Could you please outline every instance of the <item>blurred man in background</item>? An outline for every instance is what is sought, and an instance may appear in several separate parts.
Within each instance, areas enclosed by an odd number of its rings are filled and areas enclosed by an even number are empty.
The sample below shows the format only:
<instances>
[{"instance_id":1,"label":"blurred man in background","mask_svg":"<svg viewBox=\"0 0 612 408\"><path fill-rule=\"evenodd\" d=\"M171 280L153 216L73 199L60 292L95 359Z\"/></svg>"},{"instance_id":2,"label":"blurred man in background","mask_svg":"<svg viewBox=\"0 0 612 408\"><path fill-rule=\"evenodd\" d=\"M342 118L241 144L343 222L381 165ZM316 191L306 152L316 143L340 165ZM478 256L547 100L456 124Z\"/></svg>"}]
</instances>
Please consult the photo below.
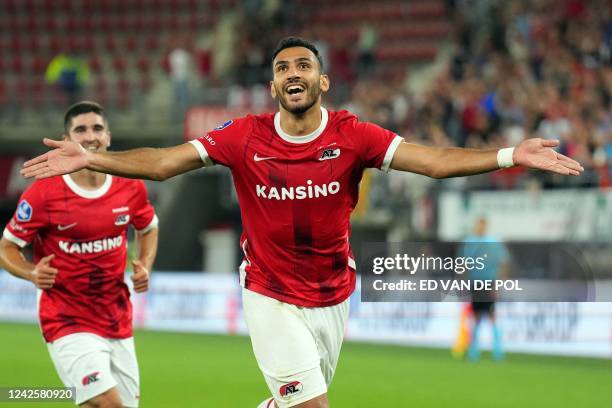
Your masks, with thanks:
<instances>
[{"instance_id":1,"label":"blurred man in background","mask_svg":"<svg viewBox=\"0 0 612 408\"><path fill-rule=\"evenodd\" d=\"M72 50L68 50L70 52L57 54L50 62L45 73L45 79L49 85L55 86L59 92L65 94L70 104L74 104L80 99L84 88L89 78L89 68L85 59Z\"/></svg>"},{"instance_id":2,"label":"blurred man in background","mask_svg":"<svg viewBox=\"0 0 612 408\"><path fill-rule=\"evenodd\" d=\"M482 269L470 268L468 278L472 280L493 280L506 278L508 274L508 262L509 256L506 247L496 238L488 233L487 218L479 217L475 222L472 233L465 238L461 253L461 257L470 257L475 258L486 253L486 260ZM503 359L502 334L495 317L495 293L491 291L472 291L472 298L471 309L474 317L468 350L468 358L473 361L479 360L480 354L479 333L484 319L488 317L492 330L492 355L495 360Z\"/></svg>"},{"instance_id":3,"label":"blurred man in background","mask_svg":"<svg viewBox=\"0 0 612 408\"><path fill-rule=\"evenodd\" d=\"M306 40L290 37L281 41L273 54L270 94L279 101L279 112L230 120L196 140L177 146L160 149L144 148L121 152L90 152L73 142L44 140L45 144L56 149L25 163L24 176L42 178L68 173L85 168L129 177L163 180L194 169L220 164L231 169L241 208L243 232L240 242L245 255L240 270L240 282L243 287L243 306L255 356L273 397L261 403L261 407L325 408L329 406L327 394L338 360L348 313L348 300L356 285L355 261L349 243L350 230L349 217L357 202L361 177L366 168L412 172L438 178L471 175L518 165L568 175L579 175L583 168L576 162L551 150L558 142L539 139L525 140L515 148L481 150L453 148L434 148L406 143L396 134L371 123L359 122L356 116L346 111L329 111L321 106L322 94L329 90L330 82L316 47Z\"/></svg>"},{"instance_id":4,"label":"blurred man in background","mask_svg":"<svg viewBox=\"0 0 612 408\"><path fill-rule=\"evenodd\" d=\"M129 224L135 228L139 246L137 259L133 261L133 282L136 293L148 290L149 274L156 255L158 238L157 217L147 197L147 191L143 182L123 179L85 169L76 172L34 182L21 196L15 214L5 229L0 244L0 265L14 276L31 281L38 289L38 306L41 329L55 367L65 387L76 387L76 403L85 407L137 407L139 400L139 373L132 334L132 309L129 290L124 281L127 251L127 231ZM68 108L64 120L64 139L76 143L89 153L106 152L111 136L106 115L101 105L91 102L80 102ZM34 262L26 260L22 249L33 242Z\"/></svg>"}]
</instances>

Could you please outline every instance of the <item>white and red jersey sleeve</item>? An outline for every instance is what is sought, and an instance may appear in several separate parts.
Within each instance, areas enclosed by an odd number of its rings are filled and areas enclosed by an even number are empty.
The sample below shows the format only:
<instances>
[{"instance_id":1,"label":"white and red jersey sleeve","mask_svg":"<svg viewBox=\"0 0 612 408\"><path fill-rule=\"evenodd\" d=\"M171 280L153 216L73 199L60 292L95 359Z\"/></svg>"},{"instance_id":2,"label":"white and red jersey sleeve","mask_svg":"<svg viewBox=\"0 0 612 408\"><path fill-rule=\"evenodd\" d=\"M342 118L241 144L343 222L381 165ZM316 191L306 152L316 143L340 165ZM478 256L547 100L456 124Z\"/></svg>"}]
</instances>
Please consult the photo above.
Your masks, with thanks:
<instances>
[{"instance_id":1,"label":"white and red jersey sleeve","mask_svg":"<svg viewBox=\"0 0 612 408\"><path fill-rule=\"evenodd\" d=\"M230 120L219 126L205 135L190 142L197 150L206 167L216 164L220 164L230 168L234 167L242 160L244 160L243 154L247 143L249 134L252 132L253 120L252 116L248 116L238 119Z\"/></svg>"},{"instance_id":2,"label":"white and red jersey sleeve","mask_svg":"<svg viewBox=\"0 0 612 408\"><path fill-rule=\"evenodd\" d=\"M358 122L355 127L355 146L360 156L365 168L377 168L385 172L389 172L393 155L403 139L396 134L375 124L367 122Z\"/></svg>"},{"instance_id":3,"label":"white and red jersey sleeve","mask_svg":"<svg viewBox=\"0 0 612 408\"><path fill-rule=\"evenodd\" d=\"M39 187L42 182L38 181L27 188L21 196L14 214L4 230L3 237L22 248L32 243L36 236L39 230L44 228L48 225L49 219L46 209L46 205Z\"/></svg>"},{"instance_id":4,"label":"white and red jersey sleeve","mask_svg":"<svg viewBox=\"0 0 612 408\"><path fill-rule=\"evenodd\" d=\"M147 232L158 226L158 219L155 213L154 207L152 205L149 200L145 183L141 180L134 180L135 193L132 199L133 217L132 215L131 225L139 232Z\"/></svg>"}]
</instances>

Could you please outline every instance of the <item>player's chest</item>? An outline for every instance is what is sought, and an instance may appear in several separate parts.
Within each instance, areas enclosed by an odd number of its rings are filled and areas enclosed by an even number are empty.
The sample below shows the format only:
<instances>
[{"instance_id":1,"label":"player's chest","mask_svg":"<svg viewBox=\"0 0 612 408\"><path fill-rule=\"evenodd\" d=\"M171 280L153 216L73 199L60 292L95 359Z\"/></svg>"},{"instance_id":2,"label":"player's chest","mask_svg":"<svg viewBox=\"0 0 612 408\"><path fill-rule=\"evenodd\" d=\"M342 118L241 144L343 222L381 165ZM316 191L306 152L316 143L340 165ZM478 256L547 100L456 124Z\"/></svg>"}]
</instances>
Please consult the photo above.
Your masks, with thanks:
<instances>
[{"instance_id":1,"label":"player's chest","mask_svg":"<svg viewBox=\"0 0 612 408\"><path fill-rule=\"evenodd\" d=\"M350 176L359 160L353 147L338 140L329 139L314 143L309 143L303 146L289 146L282 144L251 143L246 149L242 164L248 175L253 178L281 184L291 183L291 179L297 182L310 180L329 181L340 179Z\"/></svg>"},{"instance_id":2,"label":"player's chest","mask_svg":"<svg viewBox=\"0 0 612 408\"><path fill-rule=\"evenodd\" d=\"M131 220L130 198L113 196L105 199L85 199L78 197L66 197L60 200L50 200L48 211L49 217L49 227L54 235L66 236L72 239L85 239L95 236L109 236L121 234L127 227Z\"/></svg>"}]
</instances>

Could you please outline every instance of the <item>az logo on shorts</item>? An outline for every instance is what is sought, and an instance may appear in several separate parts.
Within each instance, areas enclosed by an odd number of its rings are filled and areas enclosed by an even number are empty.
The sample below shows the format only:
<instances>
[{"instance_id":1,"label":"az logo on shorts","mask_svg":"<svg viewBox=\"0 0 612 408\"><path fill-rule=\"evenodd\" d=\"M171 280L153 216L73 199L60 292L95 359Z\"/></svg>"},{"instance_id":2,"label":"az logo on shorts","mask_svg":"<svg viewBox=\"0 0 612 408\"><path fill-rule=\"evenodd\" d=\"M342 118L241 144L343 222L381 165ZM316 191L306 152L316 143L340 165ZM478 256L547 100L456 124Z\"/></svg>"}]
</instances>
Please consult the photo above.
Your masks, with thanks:
<instances>
[{"instance_id":1,"label":"az logo on shorts","mask_svg":"<svg viewBox=\"0 0 612 408\"><path fill-rule=\"evenodd\" d=\"M295 381L281 386L280 389L280 394L282 397L286 397L291 395L296 394L302 391L303 386L299 381Z\"/></svg>"},{"instance_id":2,"label":"az logo on shorts","mask_svg":"<svg viewBox=\"0 0 612 408\"><path fill-rule=\"evenodd\" d=\"M91 384L91 383L99 381L98 374L99 376L99 372L95 372L85 376L82 380L82 384L85 386Z\"/></svg>"}]
</instances>

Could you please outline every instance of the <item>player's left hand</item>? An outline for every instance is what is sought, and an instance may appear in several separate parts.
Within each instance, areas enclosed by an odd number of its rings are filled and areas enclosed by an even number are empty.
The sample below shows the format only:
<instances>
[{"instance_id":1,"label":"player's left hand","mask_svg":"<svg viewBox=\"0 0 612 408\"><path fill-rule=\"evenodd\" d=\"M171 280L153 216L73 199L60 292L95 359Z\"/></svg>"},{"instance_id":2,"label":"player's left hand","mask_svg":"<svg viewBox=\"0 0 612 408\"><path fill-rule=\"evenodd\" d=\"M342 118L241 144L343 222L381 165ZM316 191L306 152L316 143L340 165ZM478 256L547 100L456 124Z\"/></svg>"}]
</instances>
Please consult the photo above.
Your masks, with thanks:
<instances>
[{"instance_id":1,"label":"player's left hand","mask_svg":"<svg viewBox=\"0 0 612 408\"><path fill-rule=\"evenodd\" d=\"M133 273L131 277L133 284L135 292L140 293L147 291L149 286L149 272L140 260L132 260L133 269Z\"/></svg>"},{"instance_id":2,"label":"player's left hand","mask_svg":"<svg viewBox=\"0 0 612 408\"><path fill-rule=\"evenodd\" d=\"M564 175L571 175L578 176L584 169L578 162L562 154L556 152L552 148L559 145L559 140L549 140L538 138L530 138L522 141L515 149L513 153L513 160L514 164L528 168L542 170Z\"/></svg>"}]
</instances>

